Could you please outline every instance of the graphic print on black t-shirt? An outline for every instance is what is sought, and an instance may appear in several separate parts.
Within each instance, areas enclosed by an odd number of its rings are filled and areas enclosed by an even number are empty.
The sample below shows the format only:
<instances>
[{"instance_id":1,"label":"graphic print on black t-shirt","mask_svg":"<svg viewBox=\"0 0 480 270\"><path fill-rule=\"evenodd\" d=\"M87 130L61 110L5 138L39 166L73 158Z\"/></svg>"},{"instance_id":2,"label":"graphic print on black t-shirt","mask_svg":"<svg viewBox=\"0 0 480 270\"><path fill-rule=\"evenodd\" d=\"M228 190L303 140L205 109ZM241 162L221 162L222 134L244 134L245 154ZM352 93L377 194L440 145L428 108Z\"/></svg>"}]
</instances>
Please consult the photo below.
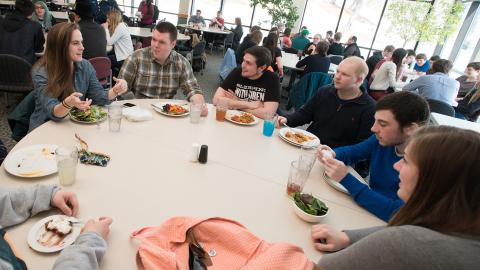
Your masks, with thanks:
<instances>
[{"instance_id":1,"label":"graphic print on black t-shirt","mask_svg":"<svg viewBox=\"0 0 480 270\"><path fill-rule=\"evenodd\" d=\"M266 89L262 87L253 86L249 85L244 85L240 83L236 84L235 94L239 99L251 101L256 101L258 100L263 102L265 98L265 95Z\"/></svg>"}]
</instances>

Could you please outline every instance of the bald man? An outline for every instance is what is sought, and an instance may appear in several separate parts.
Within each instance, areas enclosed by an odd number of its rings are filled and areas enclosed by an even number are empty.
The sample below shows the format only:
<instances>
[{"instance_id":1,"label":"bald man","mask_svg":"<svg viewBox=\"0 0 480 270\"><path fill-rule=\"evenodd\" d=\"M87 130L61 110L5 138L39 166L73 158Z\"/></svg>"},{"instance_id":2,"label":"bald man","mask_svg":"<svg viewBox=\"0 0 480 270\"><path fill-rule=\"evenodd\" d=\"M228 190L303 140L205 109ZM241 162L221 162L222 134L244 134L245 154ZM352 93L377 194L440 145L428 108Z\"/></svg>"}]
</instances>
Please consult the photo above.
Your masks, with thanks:
<instances>
[{"instance_id":1,"label":"bald man","mask_svg":"<svg viewBox=\"0 0 480 270\"><path fill-rule=\"evenodd\" d=\"M285 123L291 127L301 126L305 124L311 123L306 130L318 136L322 144L327 145L334 148L358 143L368 138L371 134L370 129L374 123L375 103L373 99L367 95L362 86L363 81L368 73L368 67L364 60L358 57L349 57L341 62L338 67L335 76L333 85L327 85L319 88L313 97L302 107L294 113L285 117L279 117L277 127Z\"/></svg>"}]
</instances>

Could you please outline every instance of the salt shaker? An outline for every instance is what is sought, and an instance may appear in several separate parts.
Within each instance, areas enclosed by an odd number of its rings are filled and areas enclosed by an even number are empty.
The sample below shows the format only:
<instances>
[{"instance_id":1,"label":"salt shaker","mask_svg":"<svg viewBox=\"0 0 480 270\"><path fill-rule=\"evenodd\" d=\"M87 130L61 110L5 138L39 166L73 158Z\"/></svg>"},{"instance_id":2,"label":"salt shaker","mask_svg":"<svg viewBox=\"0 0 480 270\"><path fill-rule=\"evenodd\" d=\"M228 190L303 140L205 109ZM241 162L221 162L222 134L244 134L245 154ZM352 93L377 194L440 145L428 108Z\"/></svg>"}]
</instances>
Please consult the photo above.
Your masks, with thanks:
<instances>
[{"instance_id":1,"label":"salt shaker","mask_svg":"<svg viewBox=\"0 0 480 270\"><path fill-rule=\"evenodd\" d=\"M203 164L205 164L207 162L208 156L208 146L206 145L202 145L200 148L200 153L198 157L198 161Z\"/></svg>"},{"instance_id":2,"label":"salt shaker","mask_svg":"<svg viewBox=\"0 0 480 270\"><path fill-rule=\"evenodd\" d=\"M192 162L197 162L198 160L200 145L197 143L193 143L192 146L190 160Z\"/></svg>"}]
</instances>

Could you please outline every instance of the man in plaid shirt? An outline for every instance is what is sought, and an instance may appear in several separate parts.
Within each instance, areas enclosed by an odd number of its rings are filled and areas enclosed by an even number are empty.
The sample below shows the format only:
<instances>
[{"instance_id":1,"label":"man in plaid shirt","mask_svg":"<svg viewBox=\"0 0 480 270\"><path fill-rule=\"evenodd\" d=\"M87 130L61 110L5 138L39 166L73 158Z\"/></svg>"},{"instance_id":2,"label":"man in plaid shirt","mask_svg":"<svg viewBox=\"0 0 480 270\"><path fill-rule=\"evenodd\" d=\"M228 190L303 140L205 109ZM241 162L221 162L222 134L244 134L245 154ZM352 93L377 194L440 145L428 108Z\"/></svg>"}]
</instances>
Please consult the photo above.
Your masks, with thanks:
<instances>
[{"instance_id":1,"label":"man in plaid shirt","mask_svg":"<svg viewBox=\"0 0 480 270\"><path fill-rule=\"evenodd\" d=\"M129 89L133 90L137 98L159 98L170 99L174 97L180 87L184 94L190 102L197 104L204 104L204 96L193 73L191 66L187 59L172 49L176 46L177 30L174 25L168 22L160 22L155 27L152 36L151 47L144 48L136 51L126 59L119 74L119 78L126 79ZM206 116L208 112L205 106L202 110L202 116Z\"/></svg>"}]
</instances>

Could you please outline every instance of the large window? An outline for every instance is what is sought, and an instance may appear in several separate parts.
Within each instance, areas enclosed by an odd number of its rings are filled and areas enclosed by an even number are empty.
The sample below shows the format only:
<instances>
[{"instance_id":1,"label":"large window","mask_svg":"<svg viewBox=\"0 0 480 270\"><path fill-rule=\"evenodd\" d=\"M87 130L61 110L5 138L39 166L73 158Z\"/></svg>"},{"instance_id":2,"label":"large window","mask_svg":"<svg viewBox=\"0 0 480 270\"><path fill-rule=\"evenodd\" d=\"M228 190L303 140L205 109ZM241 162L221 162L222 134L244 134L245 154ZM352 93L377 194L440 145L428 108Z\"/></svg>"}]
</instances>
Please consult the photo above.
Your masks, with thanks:
<instances>
[{"instance_id":1,"label":"large window","mask_svg":"<svg viewBox=\"0 0 480 270\"><path fill-rule=\"evenodd\" d=\"M235 22L235 17L240 17L243 25L248 25L249 27L252 17L253 7L250 7L250 1L248 0L224 0L223 13L226 22L233 23Z\"/></svg>"},{"instance_id":2,"label":"large window","mask_svg":"<svg viewBox=\"0 0 480 270\"><path fill-rule=\"evenodd\" d=\"M195 12L198 8L202 11L202 15L205 20L210 20L216 17L217 13L220 9L221 4L221 0L193 0L193 14L195 14Z\"/></svg>"},{"instance_id":3,"label":"large window","mask_svg":"<svg viewBox=\"0 0 480 270\"><path fill-rule=\"evenodd\" d=\"M459 51L456 58L455 57L454 65L453 69L458 72L463 71L466 67L466 66L470 61L475 48L480 39L480 13L477 9L474 20L470 26L465 38L463 41Z\"/></svg>"},{"instance_id":4,"label":"large window","mask_svg":"<svg viewBox=\"0 0 480 270\"><path fill-rule=\"evenodd\" d=\"M259 25L260 27L264 29L268 29L268 30L272 27L271 22L272 24L272 19L267 10L262 8L261 6L257 5L255 8L255 12L253 18L252 26L255 25Z\"/></svg>"},{"instance_id":5,"label":"large window","mask_svg":"<svg viewBox=\"0 0 480 270\"><path fill-rule=\"evenodd\" d=\"M405 42L400 36L392 31L392 25L395 24L395 21L391 21L385 16L384 16L381 23L374 43L373 48L381 50L388 45L393 45L397 48L413 49L415 45L416 41L409 41ZM417 5L418 8L422 8L428 10L429 3L424 3L411 1L411 5ZM387 13L388 7L392 1L389 1L385 13Z\"/></svg>"},{"instance_id":6,"label":"large window","mask_svg":"<svg viewBox=\"0 0 480 270\"><path fill-rule=\"evenodd\" d=\"M452 50L456 39L459 33L461 26L460 24L457 28L456 32L451 35L446 41L443 45L443 47L440 56L444 59L449 59ZM471 5L471 3L467 3L463 6L465 6L464 13L463 11L461 22L465 21L466 16Z\"/></svg>"},{"instance_id":7,"label":"large window","mask_svg":"<svg viewBox=\"0 0 480 270\"><path fill-rule=\"evenodd\" d=\"M385 2L384 0L346 0L342 18L341 18L338 31L342 32L345 39L353 35L357 37L357 45L369 48L372 42L379 19ZM324 35L325 31L320 34ZM368 56L361 54L365 57Z\"/></svg>"},{"instance_id":8,"label":"large window","mask_svg":"<svg viewBox=\"0 0 480 270\"><path fill-rule=\"evenodd\" d=\"M307 27L311 34L316 34L318 33L324 36L326 32L330 30L334 32L338 21L343 0L308 0L303 19L302 25ZM345 42L348 37L344 36L342 42Z\"/></svg>"}]
</instances>

